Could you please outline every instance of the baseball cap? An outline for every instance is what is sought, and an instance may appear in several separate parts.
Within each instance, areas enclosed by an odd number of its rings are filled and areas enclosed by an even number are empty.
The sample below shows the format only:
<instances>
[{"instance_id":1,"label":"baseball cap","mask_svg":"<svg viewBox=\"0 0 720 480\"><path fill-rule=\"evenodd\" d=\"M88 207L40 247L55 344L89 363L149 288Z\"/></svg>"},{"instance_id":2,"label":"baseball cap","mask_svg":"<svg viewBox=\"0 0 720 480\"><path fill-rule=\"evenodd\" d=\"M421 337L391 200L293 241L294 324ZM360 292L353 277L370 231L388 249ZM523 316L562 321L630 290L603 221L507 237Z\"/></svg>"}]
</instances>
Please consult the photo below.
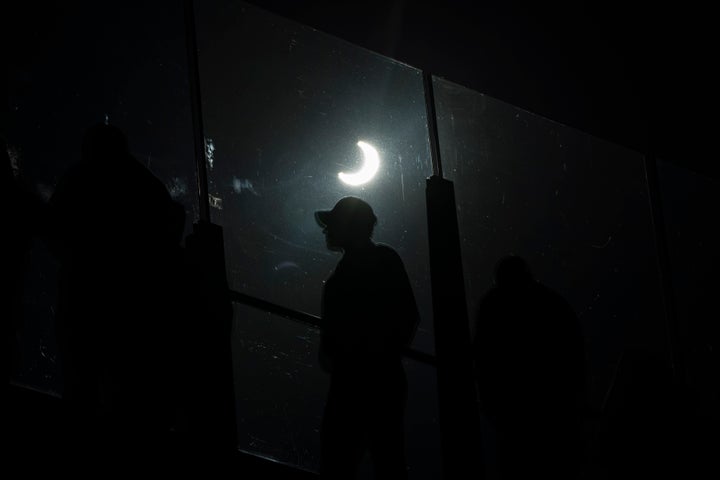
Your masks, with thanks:
<instances>
[{"instance_id":1,"label":"baseball cap","mask_svg":"<svg viewBox=\"0 0 720 480\"><path fill-rule=\"evenodd\" d=\"M332 227L355 233L364 233L371 234L374 226L377 222L377 218L369 204L357 197L348 196L340 199L331 210L320 210L315 212L315 218L317 223L323 228Z\"/></svg>"}]
</instances>

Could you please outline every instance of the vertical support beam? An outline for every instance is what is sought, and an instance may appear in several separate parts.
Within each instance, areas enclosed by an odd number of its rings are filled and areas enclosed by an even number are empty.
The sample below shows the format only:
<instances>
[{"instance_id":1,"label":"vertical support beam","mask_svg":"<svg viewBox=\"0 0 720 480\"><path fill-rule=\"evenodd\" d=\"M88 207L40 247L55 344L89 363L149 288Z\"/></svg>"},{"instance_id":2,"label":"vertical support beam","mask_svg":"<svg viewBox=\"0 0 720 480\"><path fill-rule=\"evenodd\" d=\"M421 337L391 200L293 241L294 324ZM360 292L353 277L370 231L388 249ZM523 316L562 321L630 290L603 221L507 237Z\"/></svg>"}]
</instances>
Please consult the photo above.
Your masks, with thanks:
<instances>
[{"instance_id":1,"label":"vertical support beam","mask_svg":"<svg viewBox=\"0 0 720 480\"><path fill-rule=\"evenodd\" d=\"M449 480L459 478L481 478L484 471L480 441L480 423L473 369L469 323L467 311L453 183L433 175L427 182L427 204L435 343L437 363L440 426L442 441L444 478Z\"/></svg>"},{"instance_id":2,"label":"vertical support beam","mask_svg":"<svg viewBox=\"0 0 720 480\"><path fill-rule=\"evenodd\" d=\"M198 326L191 341L193 351L188 353L195 363L193 368L195 383L192 389L190 404L190 429L196 454L206 459L226 460L237 451L237 434L231 340L233 312L228 286L225 262L223 232L221 227L210 222L210 214L205 136L203 121L197 41L193 0L183 0L189 78L199 201L199 222L193 225L193 232L186 240L186 247L189 264L195 275L195 292L198 304L195 321Z\"/></svg>"},{"instance_id":3,"label":"vertical support beam","mask_svg":"<svg viewBox=\"0 0 720 480\"><path fill-rule=\"evenodd\" d=\"M431 150L431 159L433 167L433 175L443 179L443 170L440 156L436 115L434 93L432 82L432 75L428 72L423 72L424 93L425 97L427 123Z\"/></svg>"},{"instance_id":4,"label":"vertical support beam","mask_svg":"<svg viewBox=\"0 0 720 480\"><path fill-rule=\"evenodd\" d=\"M473 370L470 332L461 255L461 249L453 183L442 178L442 169L439 153L439 146L431 78L426 72L424 77L428 124L435 175L427 180L426 195L429 237L431 278L438 382L439 412L444 479L468 478L479 479L484 477L480 436L480 423Z\"/></svg>"},{"instance_id":5,"label":"vertical support beam","mask_svg":"<svg viewBox=\"0 0 720 480\"><path fill-rule=\"evenodd\" d=\"M197 296L197 309L194 313L193 325L196 326L188 343L188 355L192 362L190 376L194 381L189 394L191 398L190 431L199 454L211 458L225 458L237 450L237 432L231 340L233 317L233 309L227 282L224 251L223 231L221 227L208 222L201 221L193 225L193 233L186 238L186 250L193 277L195 292Z\"/></svg>"},{"instance_id":6,"label":"vertical support beam","mask_svg":"<svg viewBox=\"0 0 720 480\"><path fill-rule=\"evenodd\" d=\"M206 162L206 150L204 128L202 116L202 107L196 36L193 0L184 0L184 11L186 42L190 91L194 141L194 149L196 164L199 200L199 217L202 222L210 222L207 167Z\"/></svg>"},{"instance_id":7,"label":"vertical support beam","mask_svg":"<svg viewBox=\"0 0 720 480\"><path fill-rule=\"evenodd\" d=\"M645 170L658 257L658 265L662 288L665 311L667 345L674 378L676 385L684 387L686 378L684 358L684 350L687 338L678 318L675 302L675 294L672 281L669 247L665 225L664 214L657 169L657 160L652 152L645 154Z\"/></svg>"}]
</instances>

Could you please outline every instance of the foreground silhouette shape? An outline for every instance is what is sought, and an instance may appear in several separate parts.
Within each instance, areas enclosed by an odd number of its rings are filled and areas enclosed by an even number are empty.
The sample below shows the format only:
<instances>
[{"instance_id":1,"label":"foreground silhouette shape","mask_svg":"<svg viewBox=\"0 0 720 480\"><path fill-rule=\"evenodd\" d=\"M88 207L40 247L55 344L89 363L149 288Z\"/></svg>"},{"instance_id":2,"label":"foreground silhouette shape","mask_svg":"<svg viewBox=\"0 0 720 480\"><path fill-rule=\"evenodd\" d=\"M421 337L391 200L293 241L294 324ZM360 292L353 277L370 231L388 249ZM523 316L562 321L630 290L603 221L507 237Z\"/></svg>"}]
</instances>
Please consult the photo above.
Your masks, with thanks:
<instances>
[{"instance_id":1,"label":"foreground silhouette shape","mask_svg":"<svg viewBox=\"0 0 720 480\"><path fill-rule=\"evenodd\" d=\"M585 379L583 339L577 318L566 301L557 294L534 279L526 262L519 257L509 256L497 263L494 285L482 299L477 313L474 352L477 380L482 408L495 429L499 471L502 479L551 478L578 478L583 451L582 422Z\"/></svg>"},{"instance_id":2,"label":"foreground silhouette shape","mask_svg":"<svg viewBox=\"0 0 720 480\"><path fill-rule=\"evenodd\" d=\"M323 293L320 356L321 367L331 376L321 433L322 446L321 477L327 479L352 479L365 452L371 455L376 479L407 479L404 439L404 414L407 395L407 383L402 362L402 351L410 343L419 322L419 316L409 279L399 255L390 247L375 243L370 239L377 219L367 202L354 197L344 197L331 210L315 212L316 220L323 227L328 249L344 252L342 258L325 284Z\"/></svg>"},{"instance_id":3,"label":"foreground silhouette shape","mask_svg":"<svg viewBox=\"0 0 720 480\"><path fill-rule=\"evenodd\" d=\"M2 275L7 297L3 297L2 308L3 327L5 331L5 357L3 365L3 375L9 380L13 374L14 366L19 360L20 352L19 335L22 330L24 321L22 302L23 296L24 276L27 265L28 253L31 248L33 238L42 237L47 219L46 206L39 197L23 185L17 166L13 166L5 140L0 137L0 204L2 209L3 229L5 242L2 261Z\"/></svg>"},{"instance_id":4,"label":"foreground silhouette shape","mask_svg":"<svg viewBox=\"0 0 720 480\"><path fill-rule=\"evenodd\" d=\"M89 128L83 139L81 161L64 173L50 201L52 215L51 246L61 264L57 321L58 343L64 382L63 398L70 411L68 430L78 447L111 455L116 448L130 456L153 450L171 422L169 381L173 378L173 356L168 349L167 335L171 329L173 297L172 273L178 259L184 219L182 207L172 201L165 186L131 155L124 134L114 126L100 124Z\"/></svg>"}]
</instances>

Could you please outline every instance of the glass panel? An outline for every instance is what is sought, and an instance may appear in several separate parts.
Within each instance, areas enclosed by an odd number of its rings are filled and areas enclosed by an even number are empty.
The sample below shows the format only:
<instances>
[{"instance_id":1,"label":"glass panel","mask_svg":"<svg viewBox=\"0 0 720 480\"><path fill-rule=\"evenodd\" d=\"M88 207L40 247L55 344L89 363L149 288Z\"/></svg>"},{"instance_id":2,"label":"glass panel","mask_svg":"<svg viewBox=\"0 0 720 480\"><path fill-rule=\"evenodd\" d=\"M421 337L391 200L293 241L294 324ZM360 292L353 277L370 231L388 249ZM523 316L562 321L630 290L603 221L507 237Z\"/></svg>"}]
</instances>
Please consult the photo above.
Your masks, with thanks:
<instances>
[{"instance_id":1,"label":"glass panel","mask_svg":"<svg viewBox=\"0 0 720 480\"><path fill-rule=\"evenodd\" d=\"M317 348L319 335L316 329L249 307L236 304L233 337L233 363L238 425L238 448L306 469L318 471L320 444L319 434L328 383L328 378L317 365Z\"/></svg>"},{"instance_id":2,"label":"glass panel","mask_svg":"<svg viewBox=\"0 0 720 480\"><path fill-rule=\"evenodd\" d=\"M186 207L186 232L196 218L197 188L193 151L183 13L181 4L173 1L160 1L113 9L109 16L106 3L78 2L54 6L47 13L53 15L52 28L37 30L38 12L31 7L12 21L27 23L30 34L15 46L18 61L8 68L10 117L7 138L24 185L43 200L49 199L59 179L70 165L79 160L82 134L90 125L106 121L121 128L128 136L131 152L164 183L173 197ZM57 292L56 264L42 242L36 241L30 246L25 272L15 380L43 390L61 391L54 334L54 310ZM132 195L132 185L128 185L127 196Z\"/></svg>"},{"instance_id":3,"label":"glass panel","mask_svg":"<svg viewBox=\"0 0 720 480\"><path fill-rule=\"evenodd\" d=\"M201 78L209 158L208 163L213 221L224 227L229 280L233 289L302 311L319 314L321 286L339 259L339 255L328 251L312 212L333 206L338 199L349 194L363 197L372 205L379 219L374 238L396 248L407 266L423 319L415 346L432 352L424 182L431 173L421 73L414 69L237 1L197 2ZM364 151L356 144L361 140L375 147L381 160L378 172L369 182L359 186L344 184L337 173L357 172L364 163Z\"/></svg>"},{"instance_id":4,"label":"glass panel","mask_svg":"<svg viewBox=\"0 0 720 480\"><path fill-rule=\"evenodd\" d=\"M441 79L434 81L442 161L445 175L455 183L469 311L474 312L482 295L491 285L494 266L501 257L512 253L526 258L538 280L557 291L568 300L580 318L584 331L589 365L591 406L600 409L612 382L614 370L623 351L631 345L663 353L666 347L666 332L654 236L643 159L640 154L595 138Z\"/></svg>"},{"instance_id":5,"label":"glass panel","mask_svg":"<svg viewBox=\"0 0 720 480\"><path fill-rule=\"evenodd\" d=\"M233 358L238 424L238 448L312 471L318 471L320 459L320 428L330 378L319 367L317 358L319 334L316 329L249 307L236 304L233 340ZM440 452L435 371L433 367L407 360L405 364L408 380L408 399L406 415L406 448L409 472L412 479L440 478ZM367 458L360 468L360 478L373 478Z\"/></svg>"},{"instance_id":6,"label":"glass panel","mask_svg":"<svg viewBox=\"0 0 720 480\"><path fill-rule=\"evenodd\" d=\"M720 338L718 331L716 309L716 298L719 287L720 255L716 246L720 244L720 230L715 219L720 208L720 182L664 161L657 161L658 176L670 257L670 270L675 297L675 304L681 335L680 340L686 345L685 354L688 381L696 395L693 399L693 404L702 415L709 416L716 410L720 396L717 367Z\"/></svg>"}]
</instances>

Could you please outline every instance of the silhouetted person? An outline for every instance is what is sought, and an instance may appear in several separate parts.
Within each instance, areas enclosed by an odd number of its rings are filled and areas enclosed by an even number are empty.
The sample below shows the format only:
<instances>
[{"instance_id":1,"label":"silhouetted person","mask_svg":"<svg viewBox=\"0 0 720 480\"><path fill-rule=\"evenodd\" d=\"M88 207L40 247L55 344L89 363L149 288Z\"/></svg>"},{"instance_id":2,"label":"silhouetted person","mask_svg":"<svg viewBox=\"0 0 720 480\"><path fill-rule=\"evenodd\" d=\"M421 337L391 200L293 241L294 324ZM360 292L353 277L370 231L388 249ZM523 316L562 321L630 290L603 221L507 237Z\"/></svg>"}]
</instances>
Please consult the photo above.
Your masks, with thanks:
<instances>
[{"instance_id":1,"label":"silhouetted person","mask_svg":"<svg viewBox=\"0 0 720 480\"><path fill-rule=\"evenodd\" d=\"M171 300L169 276L178 252L183 220L164 185L130 155L125 135L116 127L100 124L90 128L83 138L81 162L69 169L60 181L50 203L53 215L52 246L61 261L57 327L64 380L64 397L72 413L73 429L86 444L98 443L96 436L102 434L104 440L122 442L125 453L140 452L168 427L167 389L168 373L173 361L167 354L168 304Z\"/></svg>"},{"instance_id":2,"label":"silhouetted person","mask_svg":"<svg viewBox=\"0 0 720 480\"><path fill-rule=\"evenodd\" d=\"M483 409L495 428L499 468L503 479L530 478L577 478L582 452L581 418L584 393L584 357L583 340L577 319L570 306L556 293L534 280L526 262L519 257L511 256L501 260L496 267L494 287L482 298L477 314L474 352L479 393Z\"/></svg>"},{"instance_id":3,"label":"silhouetted person","mask_svg":"<svg viewBox=\"0 0 720 480\"><path fill-rule=\"evenodd\" d=\"M366 202L354 197L344 197L331 210L315 212L316 219L323 228L328 249L343 252L343 256L324 286L322 305L322 324L320 354L321 367L332 375L322 426L322 450L321 477L332 479L353 479L356 468L365 453L370 452L377 478L402 479L407 477L404 447L404 415L407 393L407 385L401 357L402 351L410 342L417 326L419 317L411 286L403 264L397 253L388 246L375 243L370 239L377 220L371 208Z\"/></svg>"}]
</instances>

